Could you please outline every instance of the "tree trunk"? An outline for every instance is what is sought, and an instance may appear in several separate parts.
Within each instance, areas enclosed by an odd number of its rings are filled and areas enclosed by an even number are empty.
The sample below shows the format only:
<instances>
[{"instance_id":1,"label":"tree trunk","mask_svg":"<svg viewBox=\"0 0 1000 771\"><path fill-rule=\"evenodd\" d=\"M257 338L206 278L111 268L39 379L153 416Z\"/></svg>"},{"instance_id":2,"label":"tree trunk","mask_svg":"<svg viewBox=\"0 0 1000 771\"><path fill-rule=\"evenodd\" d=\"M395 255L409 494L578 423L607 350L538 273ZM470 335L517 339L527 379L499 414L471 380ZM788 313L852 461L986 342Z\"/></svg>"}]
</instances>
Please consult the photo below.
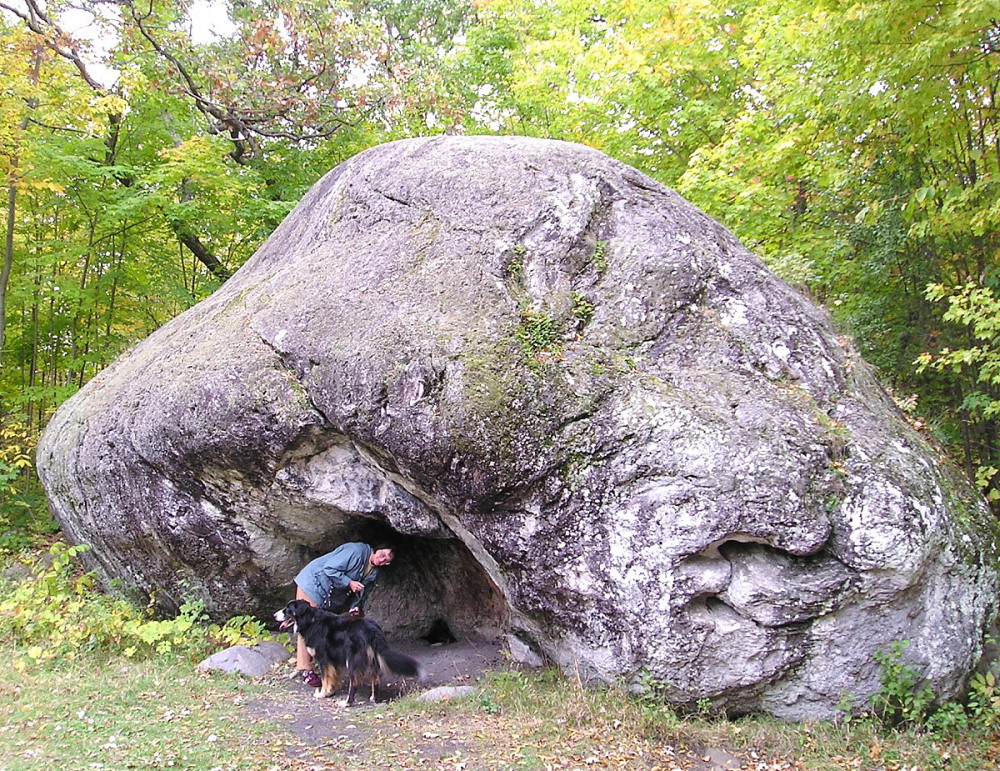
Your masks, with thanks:
<instances>
[{"instance_id":1,"label":"tree trunk","mask_svg":"<svg viewBox=\"0 0 1000 771\"><path fill-rule=\"evenodd\" d=\"M19 136L14 140L11 154L7 212L5 233L3 266L0 272L0 363L2 361L6 343L7 296L14 255L14 231L16 223L16 212L19 164L20 136L25 133L29 124L29 115L38 106L38 99L30 96L26 101L27 110L21 120ZM42 49L40 45L35 49L32 62L31 79L35 85L39 81L42 59Z\"/></svg>"},{"instance_id":2,"label":"tree trunk","mask_svg":"<svg viewBox=\"0 0 1000 771\"><path fill-rule=\"evenodd\" d=\"M14 249L14 229L15 223L17 182L12 179L8 189L8 200L6 224L5 243L3 267L0 271L0 356L5 348L7 291L13 263ZM12 160L13 169L16 174L17 159L16 154Z\"/></svg>"},{"instance_id":3,"label":"tree trunk","mask_svg":"<svg viewBox=\"0 0 1000 771\"><path fill-rule=\"evenodd\" d=\"M189 231L186 227L178 225L174 228L179 239L210 272L222 281L227 280L231 274L200 240L197 236Z\"/></svg>"},{"instance_id":4,"label":"tree trunk","mask_svg":"<svg viewBox=\"0 0 1000 771\"><path fill-rule=\"evenodd\" d=\"M16 203L18 183L19 155L18 145L19 141L15 139L15 144L11 157L10 180L8 190L8 196L3 267L0 271L0 358L5 348L5 343L7 308L7 294L10 276L12 271L14 254L14 232L16 221ZM25 115L20 124L20 130L22 134L27 129L29 116ZM40 65L40 58L36 55L34 74L36 81L38 76ZM29 111L35 108L38 100L30 99L27 104Z\"/></svg>"}]
</instances>

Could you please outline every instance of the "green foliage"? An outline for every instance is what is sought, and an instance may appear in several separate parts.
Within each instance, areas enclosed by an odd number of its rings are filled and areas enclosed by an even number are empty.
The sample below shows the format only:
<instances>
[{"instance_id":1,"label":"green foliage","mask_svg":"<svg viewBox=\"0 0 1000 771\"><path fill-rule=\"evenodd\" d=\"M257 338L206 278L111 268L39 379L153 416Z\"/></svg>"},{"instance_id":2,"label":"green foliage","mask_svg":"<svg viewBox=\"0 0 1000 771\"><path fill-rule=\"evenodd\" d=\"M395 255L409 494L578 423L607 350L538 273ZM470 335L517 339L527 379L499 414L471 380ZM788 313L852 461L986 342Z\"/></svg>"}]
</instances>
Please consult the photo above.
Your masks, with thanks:
<instances>
[{"instance_id":1,"label":"green foliage","mask_svg":"<svg viewBox=\"0 0 1000 771\"><path fill-rule=\"evenodd\" d=\"M487 673L486 681L487 686L483 691L481 703L485 702L488 712L492 714L499 714L506 708L519 708L524 706L524 701L532 696L532 685L535 681L535 675L524 671L512 670Z\"/></svg>"},{"instance_id":2,"label":"green foliage","mask_svg":"<svg viewBox=\"0 0 1000 771\"><path fill-rule=\"evenodd\" d=\"M155 655L175 655L190 659L200 658L221 645L252 644L270 635L259 621L248 617L236 617L223 625L209 624L202 601L187 601L173 619L156 619L127 602L96 591L94 575L79 570L75 559L88 548L56 542L49 550L47 558L29 561L34 576L10 584L0 605L0 634L16 643L23 654L13 665L23 669L31 663L75 657L83 653L117 652L126 657L140 659Z\"/></svg>"},{"instance_id":3,"label":"green foliage","mask_svg":"<svg viewBox=\"0 0 1000 771\"><path fill-rule=\"evenodd\" d=\"M366 4L347 14L339 3L248 5L232 8L233 34L200 44L189 37L188 5L158 0L140 12L128 2L112 17L85 0L119 40L106 61L120 76L114 87L83 80L78 69L53 51L72 48L71 38L58 29L58 13L39 20L36 33L16 24L0 26L0 49L8 92L0 101L0 167L15 203L10 286L0 287L6 324L0 371L0 398L21 406L33 428L44 423L54 408L131 345L217 288L223 278L240 266L316 179L346 157L408 127L413 111L429 110L439 97L440 68L421 66L446 36L459 30L468 11L466 2L449 3L432 13L408 13L398 3ZM421 82L410 95L402 87L410 80ZM401 27L402 23L418 25L420 34Z\"/></svg>"},{"instance_id":4,"label":"green foliage","mask_svg":"<svg viewBox=\"0 0 1000 771\"><path fill-rule=\"evenodd\" d=\"M478 693L478 701L481 711L488 715L498 715L501 711L501 707L497 702L492 692L488 690L483 690Z\"/></svg>"},{"instance_id":5,"label":"green foliage","mask_svg":"<svg viewBox=\"0 0 1000 771\"><path fill-rule=\"evenodd\" d=\"M14 666L23 668L27 661L42 661L60 657L72 657L83 651L90 651L121 640L120 626L136 618L136 612L127 606L118 606L104 597L92 594L94 580L92 575L79 573L74 567L74 558L86 548L55 543L49 551L49 565L40 559L30 563L34 573L33 578L16 582L9 589L0 605L0 628L5 638L13 640L23 649L25 658L15 660Z\"/></svg>"},{"instance_id":6,"label":"green foliage","mask_svg":"<svg viewBox=\"0 0 1000 771\"><path fill-rule=\"evenodd\" d=\"M957 287L947 287L941 284L930 284L925 291L928 299L937 302L946 301L949 306L942 319L947 322L954 322L968 329L975 344L959 349L944 348L937 354L925 354L918 359L921 366L943 370L950 369L959 374L969 368L973 369L976 382L992 387L1000 386L1000 299L993 288L979 286L971 282ZM982 414L987 417L1000 416L1000 398L995 399L987 397L982 406Z\"/></svg>"},{"instance_id":7,"label":"green foliage","mask_svg":"<svg viewBox=\"0 0 1000 771\"><path fill-rule=\"evenodd\" d=\"M556 347L559 333L555 320L547 313L536 311L530 307L525 307L521 313L521 322L516 332L516 336L524 351L535 361L539 354L550 352Z\"/></svg>"},{"instance_id":8,"label":"green foliage","mask_svg":"<svg viewBox=\"0 0 1000 771\"><path fill-rule=\"evenodd\" d=\"M632 690L635 698L641 710L644 720L655 723L670 723L676 721L676 713L669 705L665 697L666 685L645 668L640 673L635 686Z\"/></svg>"},{"instance_id":9,"label":"green foliage","mask_svg":"<svg viewBox=\"0 0 1000 771\"><path fill-rule=\"evenodd\" d=\"M880 682L881 688L872 705L874 715L882 725L890 727L919 727L939 736L960 736L971 729L993 731L1000 723L1000 686L995 670L975 674L970 681L967 697L960 701L950 701L935 705L936 697L932 690L924 684L917 670L902 660L909 641L897 641L890 644L888 651L879 650L874 657L881 668ZM845 708L852 706L845 700Z\"/></svg>"},{"instance_id":10,"label":"green foliage","mask_svg":"<svg viewBox=\"0 0 1000 771\"><path fill-rule=\"evenodd\" d=\"M881 688L873 703L873 711L885 725L922 724L926 721L936 696L928 686L921 686L921 678L917 669L903 662L903 655L910 642L906 641L897 641L890 644L888 651L878 650L874 656L881 669L880 683Z\"/></svg>"},{"instance_id":11,"label":"green foliage","mask_svg":"<svg viewBox=\"0 0 1000 771\"><path fill-rule=\"evenodd\" d=\"M595 310L594 304L587 300L580 292L573 291L573 313L580 322L585 325L592 320Z\"/></svg>"},{"instance_id":12,"label":"green foliage","mask_svg":"<svg viewBox=\"0 0 1000 771\"><path fill-rule=\"evenodd\" d=\"M1000 726L1000 682L995 671L990 670L984 673L976 673L970 681L970 690L967 707L974 720L978 723L994 730Z\"/></svg>"},{"instance_id":13,"label":"green foliage","mask_svg":"<svg viewBox=\"0 0 1000 771\"><path fill-rule=\"evenodd\" d=\"M37 437L23 416L0 416L0 554L12 554L35 545L41 537L51 535L57 528L49 513L45 499L34 471L34 454Z\"/></svg>"},{"instance_id":14,"label":"green foliage","mask_svg":"<svg viewBox=\"0 0 1000 771\"><path fill-rule=\"evenodd\" d=\"M971 281L952 288L941 284L930 284L926 290L926 297L934 302L946 302L948 307L941 319L969 330L969 344L959 347L945 347L935 352L924 352L917 358L917 372L932 370L941 373L949 373L960 382L967 383L965 396L959 406L964 422L979 425L987 433L1000 417L1000 298L993 287L982 287ZM1000 502L1000 479L997 468L1000 464L1000 450L994 448L992 452L987 449L979 454L974 474L976 483L993 503Z\"/></svg>"},{"instance_id":15,"label":"green foliage","mask_svg":"<svg viewBox=\"0 0 1000 771\"><path fill-rule=\"evenodd\" d=\"M0 424L0 505L7 507L7 497L18 493L16 483L27 475L33 467L32 457L33 441L24 422L4 419Z\"/></svg>"},{"instance_id":16,"label":"green foliage","mask_svg":"<svg viewBox=\"0 0 1000 771\"><path fill-rule=\"evenodd\" d=\"M835 708L842 714L841 721L846 724L853 720L856 707L854 695L846 691L841 693Z\"/></svg>"},{"instance_id":17,"label":"green foliage","mask_svg":"<svg viewBox=\"0 0 1000 771\"><path fill-rule=\"evenodd\" d=\"M125 620L122 626L122 643L133 642L123 647L123 653L127 658L142 654L151 654L164 655L176 652L190 651L193 642L199 650L204 646L203 634L208 618L204 613L204 603L200 601L190 601L183 604L175 618L161 620L141 618L132 618Z\"/></svg>"},{"instance_id":18,"label":"green foliage","mask_svg":"<svg viewBox=\"0 0 1000 771\"><path fill-rule=\"evenodd\" d=\"M224 625L210 624L207 630L210 637L216 644L226 647L230 647L238 645L252 646L264 640L272 640L273 636L262 621L252 616L240 615L227 620ZM281 635L282 641L287 641L287 635Z\"/></svg>"},{"instance_id":19,"label":"green foliage","mask_svg":"<svg viewBox=\"0 0 1000 771\"><path fill-rule=\"evenodd\" d=\"M596 241L594 250L593 259L596 268L599 273L604 273L608 266L607 255L608 241Z\"/></svg>"},{"instance_id":20,"label":"green foliage","mask_svg":"<svg viewBox=\"0 0 1000 771\"><path fill-rule=\"evenodd\" d=\"M941 705L927 716L925 725L927 730L936 736L960 736L970 728L969 714L963 705L952 700Z\"/></svg>"},{"instance_id":21,"label":"green foliage","mask_svg":"<svg viewBox=\"0 0 1000 771\"><path fill-rule=\"evenodd\" d=\"M527 254L527 250L525 246L521 244L516 244L513 250L513 257L506 267L506 272L509 277L515 281L519 281L523 275L524 267L524 260Z\"/></svg>"}]
</instances>

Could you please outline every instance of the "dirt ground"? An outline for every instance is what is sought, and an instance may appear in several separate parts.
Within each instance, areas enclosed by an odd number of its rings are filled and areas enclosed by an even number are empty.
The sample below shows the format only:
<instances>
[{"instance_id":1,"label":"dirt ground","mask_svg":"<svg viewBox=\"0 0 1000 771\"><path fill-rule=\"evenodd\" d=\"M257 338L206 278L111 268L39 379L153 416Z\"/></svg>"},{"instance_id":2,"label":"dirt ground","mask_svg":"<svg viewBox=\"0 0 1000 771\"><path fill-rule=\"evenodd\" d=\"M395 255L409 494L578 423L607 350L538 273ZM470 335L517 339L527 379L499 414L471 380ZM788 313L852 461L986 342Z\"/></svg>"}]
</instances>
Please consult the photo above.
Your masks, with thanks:
<instances>
[{"instance_id":1,"label":"dirt ground","mask_svg":"<svg viewBox=\"0 0 1000 771\"><path fill-rule=\"evenodd\" d=\"M305 753L301 748L317 749L334 748L352 754L362 751L366 736L354 723L358 712L372 709L367 700L368 694L365 690L358 694L356 705L350 709L341 706L347 694L345 687L331 699L313 699L313 689L290 677L294 672L293 664L275 668L265 679L274 686L273 697L250 702L246 707L252 718L280 724L289 732L288 754L293 757ZM422 641L390 641L393 648L416 659L423 669L423 677L419 683L399 681L383 682L379 690L378 702L392 701L411 687L426 691L442 686L472 685L488 671L510 666L499 641L466 639L443 645L430 645Z\"/></svg>"},{"instance_id":2,"label":"dirt ground","mask_svg":"<svg viewBox=\"0 0 1000 771\"><path fill-rule=\"evenodd\" d=\"M386 742L386 737L399 735L391 714L383 726L360 719L364 714L379 715L378 709L367 701L367 693L359 694L356 705L349 709L343 706L346 687L329 699L314 699L313 689L290 677L294 673L293 661L272 670L263 680L273 686L272 695L244 705L251 718L279 726L287 735L284 752L289 768L310 771L340 767L347 758L360 765L373 765L365 747L368 742ZM489 672L519 668L506 654L500 641L466 639L443 645L429 645L422 641L390 641L392 647L418 660L425 673L420 683L388 682L381 684L378 701L381 705L392 701L412 688L424 692L443 686L473 685ZM477 745L475 725L464 731L455 731L430 720L416 731L417 742L408 745L397 753L382 751L382 762L374 764L404 771L411 769L462 769L469 771L496 768L487 760L476 762L483 748ZM752 771L796 768L781 764L762 766L742 761L725 751L705 748L696 753L679 751L671 764L655 767L680 771ZM557 764L566 768L592 768L586 760L576 764ZM341 758L341 763L325 760L332 757ZM416 722L427 718L415 717Z\"/></svg>"}]
</instances>

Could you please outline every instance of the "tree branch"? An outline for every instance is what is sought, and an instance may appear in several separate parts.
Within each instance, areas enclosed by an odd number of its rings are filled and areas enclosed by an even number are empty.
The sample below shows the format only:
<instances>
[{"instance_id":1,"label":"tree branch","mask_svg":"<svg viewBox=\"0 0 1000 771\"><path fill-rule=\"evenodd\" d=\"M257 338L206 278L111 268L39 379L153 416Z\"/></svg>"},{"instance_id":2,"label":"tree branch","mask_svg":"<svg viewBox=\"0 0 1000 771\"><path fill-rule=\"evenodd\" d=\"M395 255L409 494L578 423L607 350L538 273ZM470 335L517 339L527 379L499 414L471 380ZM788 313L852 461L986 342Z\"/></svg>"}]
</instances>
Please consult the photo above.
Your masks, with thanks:
<instances>
[{"instance_id":1,"label":"tree branch","mask_svg":"<svg viewBox=\"0 0 1000 771\"><path fill-rule=\"evenodd\" d=\"M179 223L172 223L172 228L179 239L211 273L223 282L231 276L230 272L201 241L195 234L188 229L186 225Z\"/></svg>"},{"instance_id":2,"label":"tree branch","mask_svg":"<svg viewBox=\"0 0 1000 771\"><path fill-rule=\"evenodd\" d=\"M112 93L98 81L90 72L79 51L79 43L66 33L53 21L43 11L36 0L23 0L27 9L27 13L12 5L6 0L0 0L0 7L8 11L22 20L29 29L41 37L45 45L58 55L72 63L86 83L94 90L103 94Z\"/></svg>"}]
</instances>

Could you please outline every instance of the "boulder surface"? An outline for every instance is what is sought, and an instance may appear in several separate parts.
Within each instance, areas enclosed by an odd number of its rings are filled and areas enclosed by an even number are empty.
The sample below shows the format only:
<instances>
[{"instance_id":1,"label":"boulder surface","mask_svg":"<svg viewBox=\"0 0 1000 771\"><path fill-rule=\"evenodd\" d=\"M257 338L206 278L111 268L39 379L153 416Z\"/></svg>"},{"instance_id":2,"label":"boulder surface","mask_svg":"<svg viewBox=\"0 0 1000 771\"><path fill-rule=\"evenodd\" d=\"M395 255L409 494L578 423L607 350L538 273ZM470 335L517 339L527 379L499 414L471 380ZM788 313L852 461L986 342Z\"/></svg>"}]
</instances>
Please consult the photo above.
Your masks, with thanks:
<instances>
[{"instance_id":1,"label":"boulder surface","mask_svg":"<svg viewBox=\"0 0 1000 771\"><path fill-rule=\"evenodd\" d=\"M954 694L978 659L997 593L996 542L986 506L903 416L824 312L773 275L725 229L669 189L590 148L526 138L438 137L390 143L358 154L323 177L246 265L213 296L171 321L101 373L57 412L42 438L37 463L55 514L70 538L91 544L90 567L171 609L194 594L217 616L254 612L268 616L293 593L292 577L305 562L345 541L395 539L399 552L368 607L389 634L418 636L441 617L458 636L505 634L516 657L550 661L592 680L655 683L673 703L711 699L735 712L758 710L789 718L831 717L846 696L860 706L880 687L875 653L905 639L905 659L942 697Z\"/></svg>"}]
</instances>

